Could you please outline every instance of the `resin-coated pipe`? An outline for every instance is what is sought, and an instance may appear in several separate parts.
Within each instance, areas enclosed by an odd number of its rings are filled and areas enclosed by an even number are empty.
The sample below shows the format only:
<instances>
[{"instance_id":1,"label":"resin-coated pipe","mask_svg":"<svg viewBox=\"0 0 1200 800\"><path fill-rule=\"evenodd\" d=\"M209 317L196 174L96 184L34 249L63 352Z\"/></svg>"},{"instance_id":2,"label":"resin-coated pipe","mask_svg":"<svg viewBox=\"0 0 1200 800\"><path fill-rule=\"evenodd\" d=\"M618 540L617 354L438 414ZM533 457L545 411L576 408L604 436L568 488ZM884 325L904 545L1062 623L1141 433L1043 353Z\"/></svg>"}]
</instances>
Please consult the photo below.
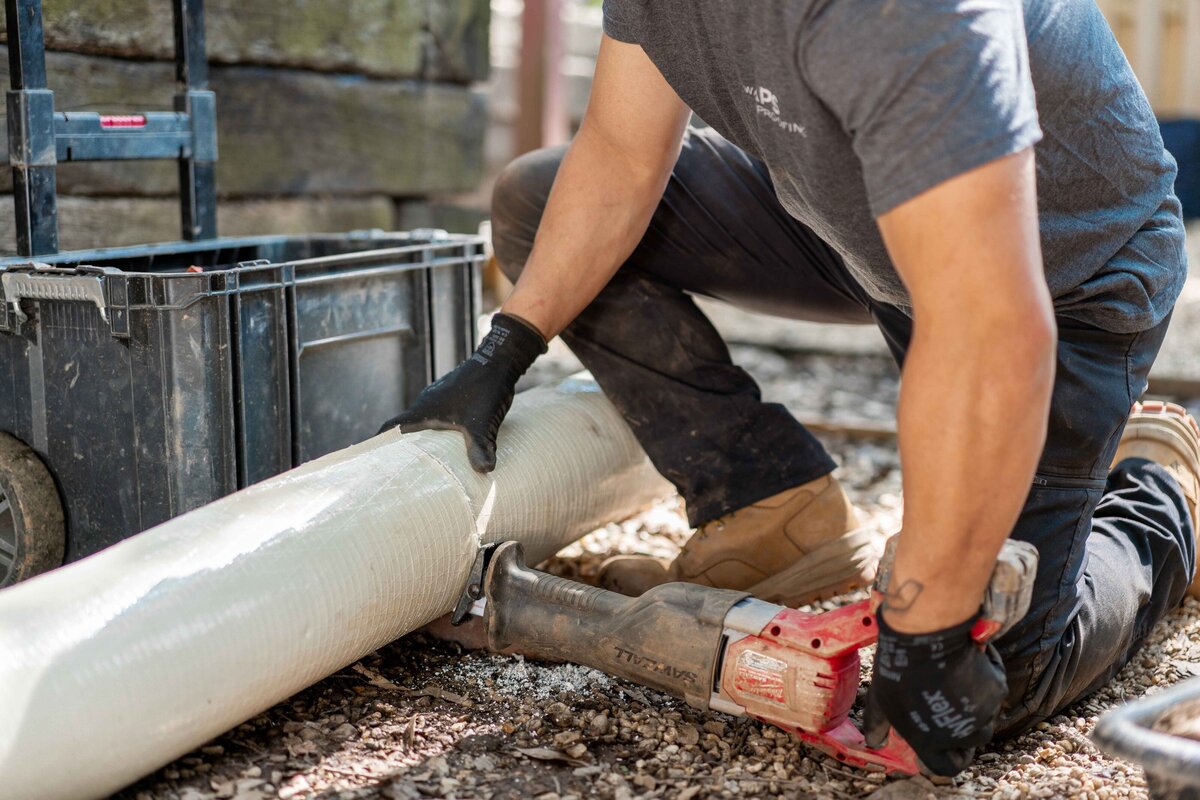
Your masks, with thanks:
<instances>
[{"instance_id":1,"label":"resin-coated pipe","mask_svg":"<svg viewBox=\"0 0 1200 800\"><path fill-rule=\"evenodd\" d=\"M0 592L0 795L9 800L104 797L385 644L449 612L463 586L480 542L519 539L533 564L607 521L630 515L668 491L617 413L590 380L570 380L520 394L500 433L497 471L482 476L469 469L460 433L385 434L273 478L133 537L89 558Z\"/></svg>"}]
</instances>

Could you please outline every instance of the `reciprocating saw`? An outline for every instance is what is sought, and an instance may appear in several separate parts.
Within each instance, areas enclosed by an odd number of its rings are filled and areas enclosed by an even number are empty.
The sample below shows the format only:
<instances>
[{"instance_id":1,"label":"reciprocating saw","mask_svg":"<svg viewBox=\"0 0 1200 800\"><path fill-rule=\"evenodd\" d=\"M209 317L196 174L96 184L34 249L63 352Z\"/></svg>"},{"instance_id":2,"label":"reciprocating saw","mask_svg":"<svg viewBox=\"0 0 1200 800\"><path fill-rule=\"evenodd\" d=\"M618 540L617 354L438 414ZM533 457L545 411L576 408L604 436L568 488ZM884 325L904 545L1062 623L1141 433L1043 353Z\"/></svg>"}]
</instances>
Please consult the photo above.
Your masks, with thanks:
<instances>
[{"instance_id":1,"label":"reciprocating saw","mask_svg":"<svg viewBox=\"0 0 1200 800\"><path fill-rule=\"evenodd\" d=\"M664 584L633 598L527 568L520 543L508 542L483 548L474 563L468 585L452 615L453 625L481 616L489 650L521 653L528 657L582 664L679 697L695 708L750 717L783 729L847 765L911 775L920 770L915 752L893 731L882 748L869 748L850 715L860 681L860 650L877 639L875 612L888 583L896 536L886 546L872 597L825 613L809 613L757 600L746 593L683 583ZM979 644L1004 633L1028 611L1038 554L1031 545L1009 540L1002 549L985 596L982 616L971 633Z\"/></svg>"}]
</instances>

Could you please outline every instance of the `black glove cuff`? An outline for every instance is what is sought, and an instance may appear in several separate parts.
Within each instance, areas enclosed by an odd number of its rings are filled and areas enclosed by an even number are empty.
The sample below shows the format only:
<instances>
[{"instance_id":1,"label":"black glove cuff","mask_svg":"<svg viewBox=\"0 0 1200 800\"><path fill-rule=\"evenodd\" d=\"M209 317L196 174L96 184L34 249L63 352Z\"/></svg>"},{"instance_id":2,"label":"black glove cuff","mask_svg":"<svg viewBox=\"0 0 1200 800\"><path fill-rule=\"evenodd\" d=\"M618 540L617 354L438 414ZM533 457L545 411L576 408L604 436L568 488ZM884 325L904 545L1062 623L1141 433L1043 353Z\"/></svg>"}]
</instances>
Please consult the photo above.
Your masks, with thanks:
<instances>
[{"instance_id":1,"label":"black glove cuff","mask_svg":"<svg viewBox=\"0 0 1200 800\"><path fill-rule=\"evenodd\" d=\"M547 341L540 331L533 324L521 317L516 315L503 312L497 312L493 317L493 324L498 320L503 320L506 325L513 324L521 326L536 336L542 347L541 353L544 353L547 348Z\"/></svg>"},{"instance_id":2,"label":"black glove cuff","mask_svg":"<svg viewBox=\"0 0 1200 800\"><path fill-rule=\"evenodd\" d=\"M948 655L973 644L969 634L981 614L976 613L963 622L947 628L932 632L915 634L896 631L888 625L881 612L877 614L879 653L886 655L890 652L904 652L908 663L912 663L941 660Z\"/></svg>"},{"instance_id":3,"label":"black glove cuff","mask_svg":"<svg viewBox=\"0 0 1200 800\"><path fill-rule=\"evenodd\" d=\"M485 364L496 358L502 358L509 363L517 376L524 374L536 359L547 350L547 343L540 333L533 326L517 317L503 313L498 313L493 316L491 329L477 348L474 359Z\"/></svg>"}]
</instances>

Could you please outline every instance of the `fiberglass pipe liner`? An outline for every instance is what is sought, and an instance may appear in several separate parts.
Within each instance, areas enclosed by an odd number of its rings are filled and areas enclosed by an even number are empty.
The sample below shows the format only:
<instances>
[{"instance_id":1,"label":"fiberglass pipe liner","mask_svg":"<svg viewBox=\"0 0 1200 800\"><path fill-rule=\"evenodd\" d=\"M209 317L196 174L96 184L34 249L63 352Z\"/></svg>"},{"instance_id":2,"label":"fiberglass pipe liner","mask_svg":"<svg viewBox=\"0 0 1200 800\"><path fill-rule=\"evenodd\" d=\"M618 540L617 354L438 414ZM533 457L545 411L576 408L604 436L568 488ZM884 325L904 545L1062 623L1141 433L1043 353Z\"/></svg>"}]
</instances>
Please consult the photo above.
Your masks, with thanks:
<instances>
[{"instance_id":1,"label":"fiberglass pipe liner","mask_svg":"<svg viewBox=\"0 0 1200 800\"><path fill-rule=\"evenodd\" d=\"M386 433L188 513L72 565L0 592L0 794L7 800L103 797L380 647L448 612L462 590L480 542L519 539L533 563L608 521L631 514L669 491L613 408L591 381L571 379L519 395L499 437L498 468L488 476L472 472L458 432Z\"/></svg>"}]
</instances>

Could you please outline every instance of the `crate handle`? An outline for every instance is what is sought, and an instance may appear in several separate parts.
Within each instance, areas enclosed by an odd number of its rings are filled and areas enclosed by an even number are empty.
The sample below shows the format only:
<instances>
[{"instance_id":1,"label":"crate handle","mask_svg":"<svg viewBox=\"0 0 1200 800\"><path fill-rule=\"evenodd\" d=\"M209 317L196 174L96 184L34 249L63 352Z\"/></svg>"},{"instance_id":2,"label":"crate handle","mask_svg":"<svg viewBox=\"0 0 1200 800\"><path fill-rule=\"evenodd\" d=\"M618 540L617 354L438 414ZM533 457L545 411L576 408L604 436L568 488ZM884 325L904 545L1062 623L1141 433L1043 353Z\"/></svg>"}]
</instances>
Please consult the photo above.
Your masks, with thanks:
<instances>
[{"instance_id":1,"label":"crate handle","mask_svg":"<svg viewBox=\"0 0 1200 800\"><path fill-rule=\"evenodd\" d=\"M45 264L33 264L33 271L16 270L4 272L0 279L5 301L11 308L19 324L28 319L21 307L21 299L27 299L90 302L96 306L103 321L109 324L108 307L105 295L102 276L97 274L79 274L69 270L57 270Z\"/></svg>"}]
</instances>

